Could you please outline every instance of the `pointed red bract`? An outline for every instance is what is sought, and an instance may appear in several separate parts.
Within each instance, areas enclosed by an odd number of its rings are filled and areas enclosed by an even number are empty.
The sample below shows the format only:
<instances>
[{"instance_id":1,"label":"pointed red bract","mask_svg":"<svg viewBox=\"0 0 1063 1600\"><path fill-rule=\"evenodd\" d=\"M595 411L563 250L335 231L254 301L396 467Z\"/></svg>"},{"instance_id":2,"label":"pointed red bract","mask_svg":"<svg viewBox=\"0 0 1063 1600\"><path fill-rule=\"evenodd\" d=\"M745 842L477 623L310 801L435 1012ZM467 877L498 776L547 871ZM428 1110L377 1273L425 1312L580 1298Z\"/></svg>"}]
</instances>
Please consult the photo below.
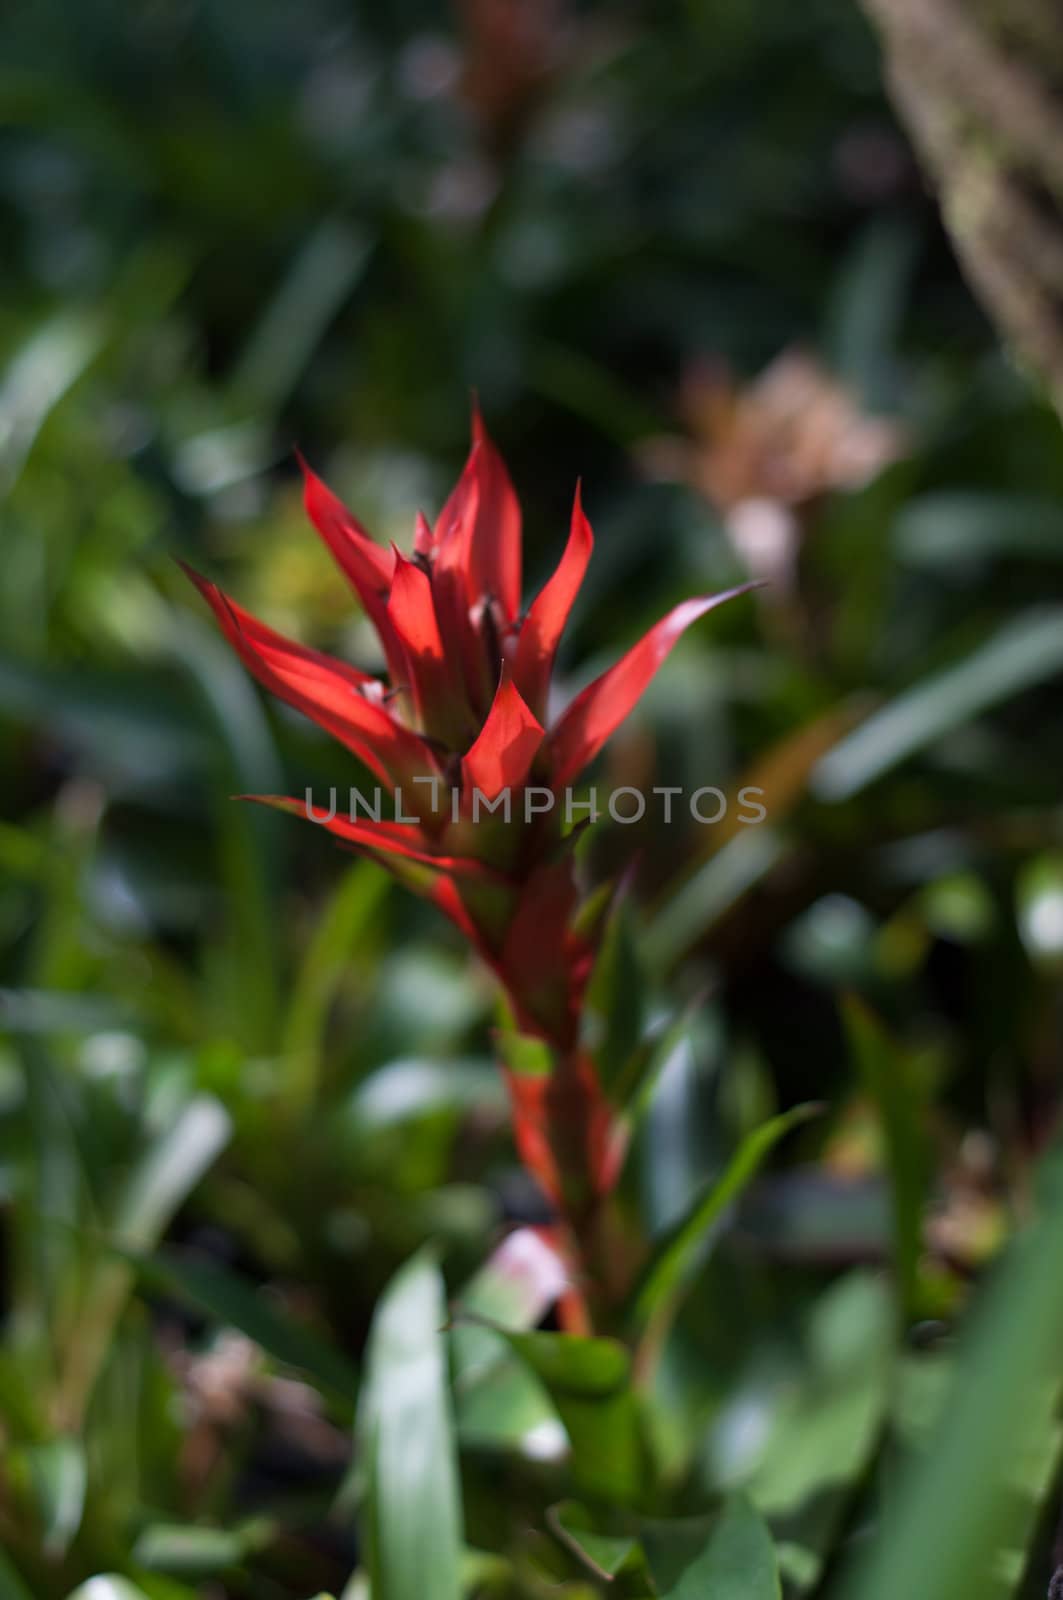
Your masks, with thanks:
<instances>
[{"instance_id":1,"label":"pointed red bract","mask_svg":"<svg viewBox=\"0 0 1063 1600\"><path fill-rule=\"evenodd\" d=\"M291 669L297 671L301 665L308 676L332 679L342 678L355 687L360 688L376 683L372 676L326 653L291 640L266 624L182 560L179 565L214 610L225 633L232 642L234 628L248 646L259 650L264 658L286 659Z\"/></svg>"},{"instance_id":2,"label":"pointed red bract","mask_svg":"<svg viewBox=\"0 0 1063 1600\"><path fill-rule=\"evenodd\" d=\"M477 788L489 799L494 799L504 788L519 789L526 781L531 764L544 739L544 729L524 701L511 679L505 674L497 690L488 716L480 733L462 761L463 782L467 791Z\"/></svg>"},{"instance_id":3,"label":"pointed red bract","mask_svg":"<svg viewBox=\"0 0 1063 1600\"><path fill-rule=\"evenodd\" d=\"M444 650L436 617L430 581L421 567L405 559L398 550L394 548L395 568L388 604L389 613L404 644L418 656L426 656L437 662L443 660Z\"/></svg>"},{"instance_id":4,"label":"pointed red bract","mask_svg":"<svg viewBox=\"0 0 1063 1600\"><path fill-rule=\"evenodd\" d=\"M557 649L574 602L586 572L593 548L593 533L582 508L580 490L577 486L567 544L557 568L533 603L519 634L514 677L526 701L541 716L545 715L550 681Z\"/></svg>"},{"instance_id":5,"label":"pointed red bract","mask_svg":"<svg viewBox=\"0 0 1063 1600\"><path fill-rule=\"evenodd\" d=\"M382 818L362 817L352 820L349 814L338 812L332 816L320 808L307 806L307 802L286 796L246 795L237 797L305 818L345 842L387 855L395 855L458 878L492 881L498 876L476 859L434 853L430 840L417 825L400 823Z\"/></svg>"},{"instance_id":6,"label":"pointed red bract","mask_svg":"<svg viewBox=\"0 0 1063 1600\"><path fill-rule=\"evenodd\" d=\"M300 454L298 460L304 476L304 502L308 516L328 547L337 563L349 578L364 604L368 593L385 599L392 578L393 558L391 553L375 542L355 516L313 471Z\"/></svg>"},{"instance_id":7,"label":"pointed red bract","mask_svg":"<svg viewBox=\"0 0 1063 1600\"><path fill-rule=\"evenodd\" d=\"M375 681L318 652L310 651L288 640L235 604L212 582L186 569L217 617L220 626L248 670L270 691L310 718L354 752L389 787L406 776L430 774L436 769L430 750L417 735L396 721L383 706L365 697L364 689Z\"/></svg>"},{"instance_id":8,"label":"pointed red bract","mask_svg":"<svg viewBox=\"0 0 1063 1600\"><path fill-rule=\"evenodd\" d=\"M431 581L419 564L408 561L396 549L394 576L387 608L389 620L404 651L407 671L415 703L423 725L447 730L464 725L462 710L464 699L460 681L448 660L437 617Z\"/></svg>"},{"instance_id":9,"label":"pointed red bract","mask_svg":"<svg viewBox=\"0 0 1063 1600\"><path fill-rule=\"evenodd\" d=\"M448 655L458 666L470 706L481 715L487 711L494 686L494 673L484 653L481 636L473 620L469 589L470 547L480 499L480 480L475 468L480 447L474 446L457 485L441 511L432 535L433 587L437 615Z\"/></svg>"},{"instance_id":10,"label":"pointed red bract","mask_svg":"<svg viewBox=\"0 0 1063 1600\"><path fill-rule=\"evenodd\" d=\"M485 428L479 409L474 403L471 448L458 483L442 509L432 535L432 545L440 554L447 548L446 566L460 568L464 579L466 599L470 606L489 598L498 604L507 623L520 612L522 521L519 502L503 460Z\"/></svg>"},{"instance_id":11,"label":"pointed red bract","mask_svg":"<svg viewBox=\"0 0 1063 1600\"><path fill-rule=\"evenodd\" d=\"M549 734L544 732L551 677L560 641L589 562L594 540L577 490L565 552L520 625L521 513L508 473L474 407L471 450L458 483L433 526L418 516L412 561L375 543L348 509L304 463L306 506L312 521L353 586L380 637L391 678L390 690L353 667L285 638L192 573L237 654L257 680L353 750L389 788L402 789L402 809L387 820L373 799L335 816L288 797L248 797L316 822L342 846L366 854L449 916L503 986L516 1027L544 1044L544 1075L509 1073L520 1155L561 1212L565 1231L578 1236L617 1179L625 1139L581 1040L581 1012L602 928L593 915L581 915L573 834L565 834L560 805L525 816L529 780L558 789L572 781L629 713L682 633L692 622L743 589L683 603L656 625L615 665L580 693ZM505 840L474 805L476 790L492 803L509 788L517 801L500 821L515 832ZM575 1287L563 1315L572 1328L589 1325Z\"/></svg>"},{"instance_id":12,"label":"pointed red bract","mask_svg":"<svg viewBox=\"0 0 1063 1600\"><path fill-rule=\"evenodd\" d=\"M390 676L396 687L404 687L404 656L387 611L387 600L394 572L394 554L377 544L350 511L299 456L299 462L304 475L304 503L309 517L340 567L348 577L379 637Z\"/></svg>"},{"instance_id":13,"label":"pointed red bract","mask_svg":"<svg viewBox=\"0 0 1063 1600\"><path fill-rule=\"evenodd\" d=\"M433 547L433 536L432 529L423 511L418 511L415 520L414 550L417 555L428 557Z\"/></svg>"},{"instance_id":14,"label":"pointed red bract","mask_svg":"<svg viewBox=\"0 0 1063 1600\"><path fill-rule=\"evenodd\" d=\"M511 623L520 610L521 586L522 522L519 502L502 458L486 431L478 405L473 405L473 448L479 491L469 550L470 601L475 602L476 597L491 597L500 604L504 618Z\"/></svg>"},{"instance_id":15,"label":"pointed red bract","mask_svg":"<svg viewBox=\"0 0 1063 1600\"><path fill-rule=\"evenodd\" d=\"M574 779L593 758L638 702L648 685L684 631L708 611L757 585L747 584L735 589L679 603L612 667L584 689L571 704L550 734L549 743L554 784L559 787Z\"/></svg>"}]
</instances>

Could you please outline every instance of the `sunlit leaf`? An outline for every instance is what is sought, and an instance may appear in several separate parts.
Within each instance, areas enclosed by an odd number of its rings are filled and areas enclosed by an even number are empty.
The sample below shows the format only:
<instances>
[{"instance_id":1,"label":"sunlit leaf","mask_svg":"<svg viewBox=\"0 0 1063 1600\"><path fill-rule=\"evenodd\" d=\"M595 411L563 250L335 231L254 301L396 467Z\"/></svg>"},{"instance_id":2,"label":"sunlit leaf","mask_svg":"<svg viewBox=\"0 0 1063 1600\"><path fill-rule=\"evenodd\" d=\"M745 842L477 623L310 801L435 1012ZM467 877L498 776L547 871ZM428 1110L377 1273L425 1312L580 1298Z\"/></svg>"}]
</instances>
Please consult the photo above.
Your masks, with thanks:
<instances>
[{"instance_id":1,"label":"sunlit leaf","mask_svg":"<svg viewBox=\"0 0 1063 1600\"><path fill-rule=\"evenodd\" d=\"M70 1594L67 1600L150 1600L144 1591L123 1577L111 1574L93 1577Z\"/></svg>"},{"instance_id":2,"label":"sunlit leaf","mask_svg":"<svg viewBox=\"0 0 1063 1600\"><path fill-rule=\"evenodd\" d=\"M286 1058L286 1090L298 1104L312 1098L319 1081L325 1030L329 1011L353 954L367 939L378 922L388 893L389 879L385 871L371 861L357 861L342 876L308 946L286 1006L282 1049Z\"/></svg>"},{"instance_id":3,"label":"sunlit leaf","mask_svg":"<svg viewBox=\"0 0 1063 1600\"><path fill-rule=\"evenodd\" d=\"M108 1222L108 1241L120 1252L147 1252L156 1244L179 1206L211 1167L231 1136L231 1118L217 1099L202 1094L189 1101L147 1147L132 1170ZM115 1327L133 1283L133 1269L114 1252L105 1252L96 1265L85 1312L70 1336L65 1350L63 1390L71 1415L81 1415L109 1351Z\"/></svg>"},{"instance_id":4,"label":"sunlit leaf","mask_svg":"<svg viewBox=\"0 0 1063 1600\"><path fill-rule=\"evenodd\" d=\"M988 1287L957 1364L947 1407L923 1457L912 1467L887 1509L869 1550L852 1566L842 1592L845 1600L895 1600L899 1594L918 1594L921 1600L997 1600L1006 1590L998 1563L1008 1548L1025 1545L1037 1510L1022 1477L1023 1464L1051 1432L1057 1432L1061 1378L1059 1354L1063 1338L1063 1154L1057 1146L1042 1166L1038 1215L1013 1242L1002 1267Z\"/></svg>"},{"instance_id":5,"label":"sunlit leaf","mask_svg":"<svg viewBox=\"0 0 1063 1600\"><path fill-rule=\"evenodd\" d=\"M953 665L920 682L872 714L817 764L812 781L813 792L824 801L835 802L851 798L890 770L988 709L1063 671L1063 610L1045 608L1011 619L979 647Z\"/></svg>"},{"instance_id":6,"label":"sunlit leaf","mask_svg":"<svg viewBox=\"0 0 1063 1600\"><path fill-rule=\"evenodd\" d=\"M628 898L622 895L609 917L587 992L583 1017L584 1039L594 1059L600 1079L609 1094L640 1042L646 1007L645 980L640 965L637 942L632 924L633 912Z\"/></svg>"},{"instance_id":7,"label":"sunlit leaf","mask_svg":"<svg viewBox=\"0 0 1063 1600\"><path fill-rule=\"evenodd\" d=\"M795 1344L783 1362L760 1371L756 1366L724 1404L713 1429L712 1449L715 1474L726 1484L740 1486L763 1515L787 1532L786 1568L791 1587L801 1595L812 1590L835 1544L857 1487L862 1481L880 1441L895 1376L896 1321L890 1296L882 1278L865 1271L844 1275L818 1297L804 1317Z\"/></svg>"},{"instance_id":8,"label":"sunlit leaf","mask_svg":"<svg viewBox=\"0 0 1063 1600\"><path fill-rule=\"evenodd\" d=\"M432 1254L423 1252L405 1265L392 1281L377 1308L370 1340L366 1385L359 1425L367 1470L367 1532L373 1600L423 1600L426 1574L432 1573L433 1596L441 1600L461 1600L462 1522L443 1329L447 1315L442 1279Z\"/></svg>"},{"instance_id":9,"label":"sunlit leaf","mask_svg":"<svg viewBox=\"0 0 1063 1600\"><path fill-rule=\"evenodd\" d=\"M48 415L85 371L102 348L106 330L98 317L89 311L72 308L59 312L30 335L0 378L0 489L10 489Z\"/></svg>"},{"instance_id":10,"label":"sunlit leaf","mask_svg":"<svg viewBox=\"0 0 1063 1600\"><path fill-rule=\"evenodd\" d=\"M87 1465L80 1440L69 1436L60 1436L32 1448L29 1453L30 1471L42 1517L44 1551L53 1559L64 1555L80 1526L84 1509L87 1480Z\"/></svg>"},{"instance_id":11,"label":"sunlit leaf","mask_svg":"<svg viewBox=\"0 0 1063 1600\"><path fill-rule=\"evenodd\" d=\"M151 1523L140 1533L132 1553L134 1561L148 1571L192 1580L209 1577L239 1565L247 1554L268 1540L270 1533L269 1524L259 1520L238 1532L187 1523Z\"/></svg>"},{"instance_id":12,"label":"sunlit leaf","mask_svg":"<svg viewBox=\"0 0 1063 1600\"><path fill-rule=\"evenodd\" d=\"M645 1486L645 1459L638 1410L631 1384L631 1364L628 1352L615 1340L545 1332L519 1333L498 1329L516 1353L526 1363L548 1393L565 1428L571 1446L573 1479L579 1491L621 1504L635 1502Z\"/></svg>"},{"instance_id":13,"label":"sunlit leaf","mask_svg":"<svg viewBox=\"0 0 1063 1600\"><path fill-rule=\"evenodd\" d=\"M569 1270L549 1238L541 1230L522 1228L508 1234L481 1269L460 1291L454 1301L455 1324L452 1333L456 1376L460 1382L470 1383L506 1355L507 1347L500 1333L482 1323L489 1322L511 1331L526 1331L534 1327L562 1294L570 1281Z\"/></svg>"},{"instance_id":14,"label":"sunlit leaf","mask_svg":"<svg viewBox=\"0 0 1063 1600\"><path fill-rule=\"evenodd\" d=\"M1044 971L1055 973L1063 972L1063 854L1046 852L1028 863L1021 872L1016 889L1018 928L1031 961Z\"/></svg>"},{"instance_id":15,"label":"sunlit leaf","mask_svg":"<svg viewBox=\"0 0 1063 1600\"><path fill-rule=\"evenodd\" d=\"M147 1249L156 1241L175 1210L213 1164L231 1136L232 1126L230 1116L218 1100L206 1094L192 1099L147 1150L133 1170L113 1219L113 1234L125 1249Z\"/></svg>"},{"instance_id":16,"label":"sunlit leaf","mask_svg":"<svg viewBox=\"0 0 1063 1600\"><path fill-rule=\"evenodd\" d=\"M448 1111L488 1110L501 1116L508 1106L504 1086L496 1066L489 1059L465 1058L409 1058L389 1062L368 1074L353 1092L345 1109L358 1138L417 1119Z\"/></svg>"}]
</instances>

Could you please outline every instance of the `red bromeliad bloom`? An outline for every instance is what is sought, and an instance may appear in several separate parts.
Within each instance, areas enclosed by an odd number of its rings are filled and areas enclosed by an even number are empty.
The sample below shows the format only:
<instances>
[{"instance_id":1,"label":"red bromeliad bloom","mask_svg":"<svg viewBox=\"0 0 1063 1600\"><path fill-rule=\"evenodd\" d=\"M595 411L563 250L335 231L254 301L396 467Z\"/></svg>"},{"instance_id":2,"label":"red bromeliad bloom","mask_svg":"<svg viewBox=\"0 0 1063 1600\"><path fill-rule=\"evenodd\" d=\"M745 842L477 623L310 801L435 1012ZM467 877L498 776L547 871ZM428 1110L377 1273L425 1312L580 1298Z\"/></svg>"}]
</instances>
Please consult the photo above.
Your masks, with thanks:
<instances>
[{"instance_id":1,"label":"red bromeliad bloom","mask_svg":"<svg viewBox=\"0 0 1063 1600\"><path fill-rule=\"evenodd\" d=\"M433 526L419 517L411 557L376 544L353 515L303 462L307 514L356 592L381 638L390 684L276 633L200 576L190 573L235 651L259 682L346 745L400 801L396 821L370 815L317 817L337 838L382 862L411 887L433 899L457 924L500 979L514 1018L509 1037L525 1047L509 1054L518 1144L523 1160L572 1221L612 1186L620 1154L613 1120L579 1036L582 1002L597 943L594 927L581 924L573 829L565 827L564 806L549 799L572 784L626 717L686 627L740 590L687 600L674 608L614 665L585 688L551 724L547 709L558 644L590 559L593 539L577 490L568 540L557 568L525 613L521 611L521 512L508 472L475 411L472 446L463 474ZM279 797L253 797L304 815L304 801ZM509 792L510 812L487 810ZM540 794L526 816L526 791L533 786ZM529 1044L538 1064L526 1071Z\"/></svg>"}]
</instances>

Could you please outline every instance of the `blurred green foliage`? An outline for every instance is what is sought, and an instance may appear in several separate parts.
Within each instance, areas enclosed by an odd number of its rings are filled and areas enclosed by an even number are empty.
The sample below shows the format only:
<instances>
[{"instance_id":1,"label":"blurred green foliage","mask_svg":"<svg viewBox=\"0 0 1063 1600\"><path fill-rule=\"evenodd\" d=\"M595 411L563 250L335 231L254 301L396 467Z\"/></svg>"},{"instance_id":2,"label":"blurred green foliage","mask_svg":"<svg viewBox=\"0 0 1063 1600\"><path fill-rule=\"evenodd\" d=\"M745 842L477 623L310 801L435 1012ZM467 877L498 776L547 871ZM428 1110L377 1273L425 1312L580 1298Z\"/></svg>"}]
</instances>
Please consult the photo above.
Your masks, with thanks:
<instances>
[{"instance_id":1,"label":"blurred green foliage","mask_svg":"<svg viewBox=\"0 0 1063 1600\"><path fill-rule=\"evenodd\" d=\"M1063 461L1057 421L1010 366L969 299L883 95L875 46L855 9L839 3L341 5L330 0L10 2L0 25L0 754L5 798L0 833L0 1596L14 1600L304 1600L316 1590L365 1597L364 1562L377 1561L375 1600L415 1600L397 1504L415 1495L439 1593L488 1597L823 1594L1038 1597L1048 1584L1059 1473L1059 1193L1033 1173L1058 1117L1063 963ZM656 822L600 829L591 854L602 879L639 857L633 901L592 997L610 1070L629 1071L636 1136L624 1183L660 1247L645 1283L681 1280L631 1385L627 1353L559 1345L535 1291L509 1300L489 1265L504 1224L545 1216L517 1165L491 1049L492 989L442 923L306 828L231 802L234 793L358 781L347 758L248 686L173 564L189 557L277 625L366 662L367 631L303 521L291 448L297 443L377 533L407 546L417 508L436 509L461 463L474 388L525 502L533 584L558 552L577 474L599 543L565 658L575 684L681 595L742 578L733 504L703 499L698 471L660 472L662 439L733 464L735 435L699 438L680 396L697 363L725 360L742 381L795 344L814 350L864 409L896 419L904 445L863 485L782 506L794 580L696 630L608 754L599 783L762 784L768 820L756 828ZM781 1118L811 1100L824 1110L769 1155ZM498 1325L441 1328L446 1294ZM617 1032L650 1031L633 1068ZM979 1282L1017 1227L1014 1261Z\"/></svg>"}]
</instances>

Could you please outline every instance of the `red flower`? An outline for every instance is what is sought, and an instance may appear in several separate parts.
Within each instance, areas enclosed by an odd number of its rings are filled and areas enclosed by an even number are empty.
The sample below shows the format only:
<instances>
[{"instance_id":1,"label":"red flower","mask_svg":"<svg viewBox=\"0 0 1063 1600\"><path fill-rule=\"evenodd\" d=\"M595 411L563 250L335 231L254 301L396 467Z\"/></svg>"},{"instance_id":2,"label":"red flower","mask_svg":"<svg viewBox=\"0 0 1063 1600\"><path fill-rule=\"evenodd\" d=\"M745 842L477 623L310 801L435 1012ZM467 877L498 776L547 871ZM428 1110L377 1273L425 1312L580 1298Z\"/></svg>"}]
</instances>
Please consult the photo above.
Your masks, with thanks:
<instances>
[{"instance_id":1,"label":"red flower","mask_svg":"<svg viewBox=\"0 0 1063 1600\"><path fill-rule=\"evenodd\" d=\"M304 462L307 514L348 578L381 638L390 681L387 685L330 656L289 641L246 612L206 579L190 573L240 658L261 683L351 749L389 790L401 791L403 821L337 815L322 823L343 842L375 857L418 891L429 894L458 925L497 974L510 1000L517 1030L546 1042L570 1070L562 1073L566 1123L571 1130L575 1101L585 1100L588 1180L598 1193L609 1184L611 1164L600 1093L578 1043L580 1008L595 949L593 933L576 925L579 893L562 805L548 799L576 779L636 703L685 628L741 589L685 601L670 612L614 665L584 689L551 724L547 702L558 644L590 559L593 539L577 490L568 540L558 567L528 609L521 615L521 512L507 469L474 410L472 448L461 477L433 527L419 518L411 557L383 549ZM556 1145L546 1089L524 1084L517 1096L521 1150L556 1199L562 1187L555 1157L534 1159L535 1144ZM476 808L505 794L510 791L510 820ZM307 812L302 801L277 797L251 797L297 813ZM523 798L530 784L541 791L526 817Z\"/></svg>"}]
</instances>

